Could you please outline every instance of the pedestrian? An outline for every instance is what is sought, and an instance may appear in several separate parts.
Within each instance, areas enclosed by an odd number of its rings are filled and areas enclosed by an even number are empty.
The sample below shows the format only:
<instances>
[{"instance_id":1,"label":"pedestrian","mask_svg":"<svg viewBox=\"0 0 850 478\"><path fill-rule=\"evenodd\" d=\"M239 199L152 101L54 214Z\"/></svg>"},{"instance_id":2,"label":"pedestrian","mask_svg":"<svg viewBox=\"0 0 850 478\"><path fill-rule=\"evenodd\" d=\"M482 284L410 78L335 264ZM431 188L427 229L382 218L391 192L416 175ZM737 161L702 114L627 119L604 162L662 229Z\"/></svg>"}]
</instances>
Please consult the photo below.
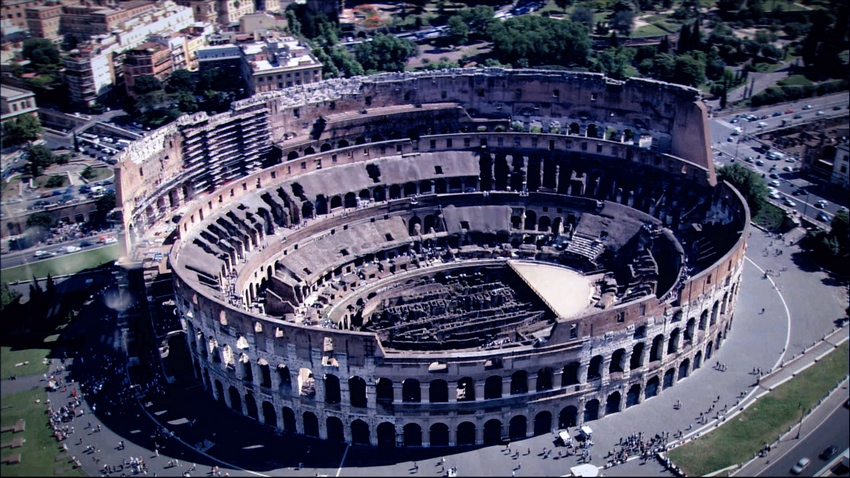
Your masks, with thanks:
<instances>
[{"instance_id":1,"label":"pedestrian","mask_svg":"<svg viewBox=\"0 0 850 478\"><path fill-rule=\"evenodd\" d=\"M155 456L158 457L159 457L159 450L157 446L155 449Z\"/></svg>"}]
</instances>

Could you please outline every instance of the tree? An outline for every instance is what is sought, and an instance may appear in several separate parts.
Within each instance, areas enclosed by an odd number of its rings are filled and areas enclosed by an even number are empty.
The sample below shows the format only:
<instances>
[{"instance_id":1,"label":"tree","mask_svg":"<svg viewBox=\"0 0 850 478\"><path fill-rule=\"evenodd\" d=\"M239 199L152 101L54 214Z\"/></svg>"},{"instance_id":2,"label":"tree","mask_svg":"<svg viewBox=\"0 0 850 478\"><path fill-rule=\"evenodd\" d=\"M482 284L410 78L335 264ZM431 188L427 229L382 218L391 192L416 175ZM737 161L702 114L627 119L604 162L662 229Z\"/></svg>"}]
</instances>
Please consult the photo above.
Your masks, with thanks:
<instances>
[{"instance_id":1,"label":"tree","mask_svg":"<svg viewBox=\"0 0 850 478\"><path fill-rule=\"evenodd\" d=\"M727 181L739 191L745 199L750 209L751 217L755 217L761 209L765 203L768 191L764 179L756 172L738 164L730 164L718 168L717 173L717 177L719 181Z\"/></svg>"},{"instance_id":2,"label":"tree","mask_svg":"<svg viewBox=\"0 0 850 478\"><path fill-rule=\"evenodd\" d=\"M450 42L455 45L462 45L468 42L469 28L467 25L459 15L455 15L449 18L447 26L446 34L449 41Z\"/></svg>"},{"instance_id":3,"label":"tree","mask_svg":"<svg viewBox=\"0 0 850 478\"><path fill-rule=\"evenodd\" d=\"M32 214L27 218L26 225L27 228L38 228L49 229L56 226L57 222L55 218L51 213L44 211L39 211Z\"/></svg>"},{"instance_id":4,"label":"tree","mask_svg":"<svg viewBox=\"0 0 850 478\"><path fill-rule=\"evenodd\" d=\"M570 18L572 22L584 25L590 30L594 23L593 19L594 15L594 11L588 7L582 6L578 6L574 8Z\"/></svg>"},{"instance_id":5,"label":"tree","mask_svg":"<svg viewBox=\"0 0 850 478\"><path fill-rule=\"evenodd\" d=\"M632 31L635 15L631 10L621 10L613 14L611 21L611 27L628 36Z\"/></svg>"},{"instance_id":6,"label":"tree","mask_svg":"<svg viewBox=\"0 0 850 478\"><path fill-rule=\"evenodd\" d=\"M168 90L170 93L184 91L190 93L194 91L194 82L190 71L183 69L176 69L171 75L168 80Z\"/></svg>"},{"instance_id":7,"label":"tree","mask_svg":"<svg viewBox=\"0 0 850 478\"><path fill-rule=\"evenodd\" d=\"M23 295L15 290L10 289L7 283L3 282L0 286L0 311L1 313L6 307L18 302L19 298Z\"/></svg>"},{"instance_id":8,"label":"tree","mask_svg":"<svg viewBox=\"0 0 850 478\"><path fill-rule=\"evenodd\" d=\"M31 62L36 69L47 67L56 67L60 62L60 54L58 48L50 40L39 38L26 39L22 46L22 56Z\"/></svg>"},{"instance_id":9,"label":"tree","mask_svg":"<svg viewBox=\"0 0 850 478\"><path fill-rule=\"evenodd\" d=\"M162 90L162 84L156 77L149 75L144 75L136 78L132 88L137 95L143 95Z\"/></svg>"},{"instance_id":10,"label":"tree","mask_svg":"<svg viewBox=\"0 0 850 478\"><path fill-rule=\"evenodd\" d=\"M673 82L681 84L696 87L705 81L705 55L701 52L695 52L696 54L689 53L677 56L675 66Z\"/></svg>"},{"instance_id":11,"label":"tree","mask_svg":"<svg viewBox=\"0 0 850 478\"><path fill-rule=\"evenodd\" d=\"M598 64L606 75L614 78L621 79L626 77L626 71L635 55L634 49L619 46L615 48L609 48L599 55Z\"/></svg>"},{"instance_id":12,"label":"tree","mask_svg":"<svg viewBox=\"0 0 850 478\"><path fill-rule=\"evenodd\" d=\"M366 71L404 71L408 59L418 54L417 45L413 41L379 33L371 41L359 43L354 51L358 61Z\"/></svg>"},{"instance_id":13,"label":"tree","mask_svg":"<svg viewBox=\"0 0 850 478\"><path fill-rule=\"evenodd\" d=\"M56 159L52 151L44 145L34 145L28 149L27 154L33 178L40 176L44 168L56 162Z\"/></svg>"},{"instance_id":14,"label":"tree","mask_svg":"<svg viewBox=\"0 0 850 478\"><path fill-rule=\"evenodd\" d=\"M475 39L482 39L489 40L489 31L492 25L498 22L494 17L495 13L492 7L483 5L479 5L471 9L462 10L459 15L465 24L468 25L469 33L469 37Z\"/></svg>"},{"instance_id":15,"label":"tree","mask_svg":"<svg viewBox=\"0 0 850 478\"><path fill-rule=\"evenodd\" d=\"M565 12L566 12L567 8L573 5L574 1L575 0L555 0L555 3L558 8Z\"/></svg>"},{"instance_id":16,"label":"tree","mask_svg":"<svg viewBox=\"0 0 850 478\"><path fill-rule=\"evenodd\" d=\"M64 184L65 178L62 176L50 176L46 182L44 187L51 188L55 188L62 187Z\"/></svg>"},{"instance_id":17,"label":"tree","mask_svg":"<svg viewBox=\"0 0 850 478\"><path fill-rule=\"evenodd\" d=\"M177 101L177 107L180 112L185 113L193 113L198 111L198 106L197 101L191 91L181 90L174 94L173 98Z\"/></svg>"},{"instance_id":18,"label":"tree","mask_svg":"<svg viewBox=\"0 0 850 478\"><path fill-rule=\"evenodd\" d=\"M37 116L28 114L20 116L8 126L8 139L11 144L20 144L33 141L39 139L43 130Z\"/></svg>"},{"instance_id":19,"label":"tree","mask_svg":"<svg viewBox=\"0 0 850 478\"><path fill-rule=\"evenodd\" d=\"M497 60L504 64L532 66L550 65L569 66L587 66L592 43L587 29L580 24L570 21L538 16L522 16L511 18L492 27L493 55Z\"/></svg>"}]
</instances>

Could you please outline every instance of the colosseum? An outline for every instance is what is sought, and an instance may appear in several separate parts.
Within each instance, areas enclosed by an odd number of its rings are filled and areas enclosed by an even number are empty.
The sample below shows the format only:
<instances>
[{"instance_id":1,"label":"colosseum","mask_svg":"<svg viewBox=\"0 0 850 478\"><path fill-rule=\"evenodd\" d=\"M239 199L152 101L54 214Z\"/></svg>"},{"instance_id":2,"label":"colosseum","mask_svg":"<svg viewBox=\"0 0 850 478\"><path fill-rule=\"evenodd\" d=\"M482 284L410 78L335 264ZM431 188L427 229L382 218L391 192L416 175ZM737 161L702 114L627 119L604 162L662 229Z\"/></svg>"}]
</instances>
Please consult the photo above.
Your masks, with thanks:
<instances>
[{"instance_id":1,"label":"colosseum","mask_svg":"<svg viewBox=\"0 0 850 478\"><path fill-rule=\"evenodd\" d=\"M698 90L649 80L616 81L599 74L556 71L480 69L391 74L326 81L258 95L235 103L226 113L186 115L129 146L116 168L118 196L131 249L155 230L167 228L175 238L168 257L179 315L201 392L242 414L281 431L354 444L429 447L493 444L584 424L652 399L704 367L731 330L746 244L750 213L740 193L715 178L705 109Z\"/></svg>"}]
</instances>

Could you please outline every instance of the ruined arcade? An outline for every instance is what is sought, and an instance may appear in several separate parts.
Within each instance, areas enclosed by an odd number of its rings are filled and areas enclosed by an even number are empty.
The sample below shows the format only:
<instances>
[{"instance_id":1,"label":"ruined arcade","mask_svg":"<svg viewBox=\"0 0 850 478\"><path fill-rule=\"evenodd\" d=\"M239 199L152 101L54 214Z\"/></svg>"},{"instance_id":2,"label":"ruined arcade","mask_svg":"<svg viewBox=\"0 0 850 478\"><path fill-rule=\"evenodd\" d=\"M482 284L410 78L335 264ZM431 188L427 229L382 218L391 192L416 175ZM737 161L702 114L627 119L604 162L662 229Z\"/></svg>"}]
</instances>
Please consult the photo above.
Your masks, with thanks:
<instances>
[{"instance_id":1,"label":"ruined arcade","mask_svg":"<svg viewBox=\"0 0 850 478\"><path fill-rule=\"evenodd\" d=\"M187 115L129 146L116 169L116 184L131 247L158 225L175 223L177 239L170 252L177 308L202 390L235 411L284 431L357 444L428 447L499 443L587 423L648 400L685 379L694 380L731 331L750 217L740 193L715 179L704 108L697 90L649 80L616 81L597 74L523 70L459 70L332 80L261 94L234 104L228 113Z\"/></svg>"}]
</instances>

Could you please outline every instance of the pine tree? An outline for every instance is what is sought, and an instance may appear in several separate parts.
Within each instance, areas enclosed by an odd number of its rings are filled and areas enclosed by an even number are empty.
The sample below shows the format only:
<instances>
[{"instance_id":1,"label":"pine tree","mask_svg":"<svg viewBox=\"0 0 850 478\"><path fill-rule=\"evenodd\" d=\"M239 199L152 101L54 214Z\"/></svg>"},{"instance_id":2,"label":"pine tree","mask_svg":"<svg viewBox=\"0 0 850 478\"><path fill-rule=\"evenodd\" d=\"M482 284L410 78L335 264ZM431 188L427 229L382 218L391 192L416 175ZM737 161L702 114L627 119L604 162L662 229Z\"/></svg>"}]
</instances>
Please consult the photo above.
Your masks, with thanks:
<instances>
[{"instance_id":1,"label":"pine tree","mask_svg":"<svg viewBox=\"0 0 850 478\"><path fill-rule=\"evenodd\" d=\"M689 48L689 44L691 35L691 31L690 26L686 24L687 25L683 25L679 33L679 37L677 45L677 53L680 54L685 53Z\"/></svg>"},{"instance_id":2,"label":"pine tree","mask_svg":"<svg viewBox=\"0 0 850 478\"><path fill-rule=\"evenodd\" d=\"M664 36L661 40L657 47L657 53L659 54L668 53L670 49L670 45L668 36Z\"/></svg>"}]
</instances>

